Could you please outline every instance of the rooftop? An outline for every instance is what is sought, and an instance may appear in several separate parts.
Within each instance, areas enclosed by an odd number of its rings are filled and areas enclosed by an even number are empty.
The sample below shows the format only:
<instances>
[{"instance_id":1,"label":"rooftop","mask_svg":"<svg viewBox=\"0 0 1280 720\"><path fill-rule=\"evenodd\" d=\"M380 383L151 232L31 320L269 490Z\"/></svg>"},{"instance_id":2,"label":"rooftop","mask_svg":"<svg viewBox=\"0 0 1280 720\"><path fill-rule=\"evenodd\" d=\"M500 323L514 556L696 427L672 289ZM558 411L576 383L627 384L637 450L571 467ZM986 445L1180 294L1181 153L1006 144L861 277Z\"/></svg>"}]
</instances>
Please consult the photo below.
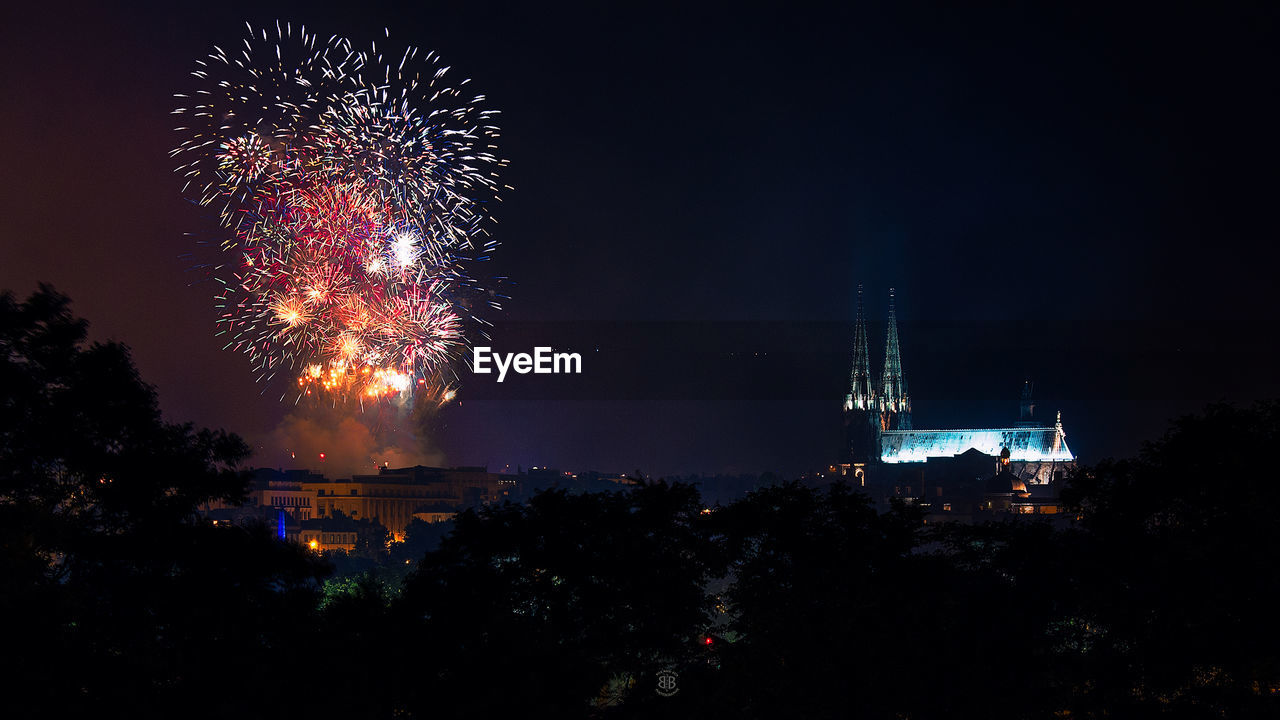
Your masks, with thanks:
<instances>
[{"instance_id":1,"label":"rooftop","mask_svg":"<svg viewBox=\"0 0 1280 720\"><path fill-rule=\"evenodd\" d=\"M1075 459L1065 441L1065 435L1060 426L1044 427L1014 427L1010 428L915 430L886 431L881 434L881 461L888 463L923 462L931 458L950 457L975 449L987 455L999 456L1006 447L1010 453L1010 460L1035 462L1052 461L1070 462Z\"/></svg>"}]
</instances>

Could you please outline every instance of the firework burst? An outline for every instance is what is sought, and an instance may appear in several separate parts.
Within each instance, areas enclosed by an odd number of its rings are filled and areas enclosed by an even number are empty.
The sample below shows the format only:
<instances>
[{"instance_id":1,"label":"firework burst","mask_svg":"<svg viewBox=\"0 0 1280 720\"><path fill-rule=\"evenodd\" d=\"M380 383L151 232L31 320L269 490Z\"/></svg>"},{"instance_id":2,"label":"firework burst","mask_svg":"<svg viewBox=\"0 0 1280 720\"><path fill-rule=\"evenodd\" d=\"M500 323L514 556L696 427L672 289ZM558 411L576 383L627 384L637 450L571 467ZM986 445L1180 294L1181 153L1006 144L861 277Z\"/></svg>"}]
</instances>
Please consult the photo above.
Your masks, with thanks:
<instances>
[{"instance_id":1,"label":"firework burst","mask_svg":"<svg viewBox=\"0 0 1280 720\"><path fill-rule=\"evenodd\" d=\"M228 338L227 347L247 352L262 382L283 373L295 380L300 397L319 391L338 397L383 398L419 393L447 400L453 398L451 363L466 345L467 327L485 323L472 310L496 304L469 273L472 263L486 259L496 244L488 235L489 211L499 192L496 111L482 109L484 97L463 90L470 81L453 82L435 55L411 48L387 57L373 44L363 51L336 35L325 41L307 30L277 23L273 30L253 28L232 51L216 47L193 74L200 82L190 93L179 94L182 142L173 150L189 197L214 211L227 232L221 243L228 260L216 266L220 333Z\"/></svg>"}]
</instances>

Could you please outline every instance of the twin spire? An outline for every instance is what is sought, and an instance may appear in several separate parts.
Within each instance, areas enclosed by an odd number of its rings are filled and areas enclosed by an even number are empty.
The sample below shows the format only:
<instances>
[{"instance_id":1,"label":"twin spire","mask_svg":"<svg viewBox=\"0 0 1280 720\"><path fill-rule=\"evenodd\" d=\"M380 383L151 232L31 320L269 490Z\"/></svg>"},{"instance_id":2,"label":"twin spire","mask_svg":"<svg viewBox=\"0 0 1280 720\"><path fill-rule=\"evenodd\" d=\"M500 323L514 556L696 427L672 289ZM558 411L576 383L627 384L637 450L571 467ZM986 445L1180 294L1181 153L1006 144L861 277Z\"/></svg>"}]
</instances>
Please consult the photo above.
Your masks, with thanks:
<instances>
[{"instance_id":1,"label":"twin spire","mask_svg":"<svg viewBox=\"0 0 1280 720\"><path fill-rule=\"evenodd\" d=\"M846 396L844 407L846 411L854 410L871 411L879 414L879 424L882 430L911 430L910 401L902 368L895 308L895 293L892 287L889 291L889 308L887 328L886 355L880 380L874 389L871 382L861 284L859 285L854 347L854 355L850 391Z\"/></svg>"},{"instance_id":2,"label":"twin spire","mask_svg":"<svg viewBox=\"0 0 1280 720\"><path fill-rule=\"evenodd\" d=\"M853 368L851 374L851 390L846 399L845 410L875 410L874 400L875 394L871 384L866 330L863 312L862 285L858 285L857 315L855 331Z\"/></svg>"}]
</instances>

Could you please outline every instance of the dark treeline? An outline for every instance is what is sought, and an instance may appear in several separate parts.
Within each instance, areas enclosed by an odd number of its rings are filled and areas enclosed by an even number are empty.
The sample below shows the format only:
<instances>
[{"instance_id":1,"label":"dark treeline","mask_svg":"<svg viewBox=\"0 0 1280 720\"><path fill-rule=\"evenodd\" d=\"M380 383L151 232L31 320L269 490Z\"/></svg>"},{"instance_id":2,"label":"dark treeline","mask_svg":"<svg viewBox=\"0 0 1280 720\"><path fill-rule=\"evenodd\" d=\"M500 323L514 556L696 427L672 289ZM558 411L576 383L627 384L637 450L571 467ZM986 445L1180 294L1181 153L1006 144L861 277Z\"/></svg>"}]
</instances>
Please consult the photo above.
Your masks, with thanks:
<instances>
[{"instance_id":1,"label":"dark treeline","mask_svg":"<svg viewBox=\"0 0 1280 720\"><path fill-rule=\"evenodd\" d=\"M527 503L463 512L446 538L412 538L391 562L411 561L403 581L374 573L334 581L332 564L259 528L213 526L194 513L200 502L243 496L247 448L236 436L163 422L153 390L140 379L124 346L85 343L85 323L71 315L66 299L44 287L23 303L0 295L0 588L0 612L7 621L1 671L6 717L603 717L812 718L1273 717L1280 713L1278 487L1257 462L1279 446L1280 406L1216 407L1181 421L1134 460L1103 463L1075 477L1067 498L1079 520L1057 526L1028 521L978 526L930 526L909 506L881 513L848 487L769 486L711 513L691 485L658 481L614 493L543 492ZM669 697L656 693L658 672L676 671L679 691Z\"/></svg>"}]
</instances>

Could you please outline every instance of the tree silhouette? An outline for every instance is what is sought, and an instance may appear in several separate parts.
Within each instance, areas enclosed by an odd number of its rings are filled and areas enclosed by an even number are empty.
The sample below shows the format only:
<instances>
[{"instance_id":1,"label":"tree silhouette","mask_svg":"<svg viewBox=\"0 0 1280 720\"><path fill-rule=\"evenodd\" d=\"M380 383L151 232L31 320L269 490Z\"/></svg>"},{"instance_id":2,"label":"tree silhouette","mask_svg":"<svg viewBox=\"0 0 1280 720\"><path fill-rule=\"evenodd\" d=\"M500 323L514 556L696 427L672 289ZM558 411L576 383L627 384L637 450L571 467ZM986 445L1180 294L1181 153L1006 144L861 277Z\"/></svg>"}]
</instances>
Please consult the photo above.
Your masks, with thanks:
<instances>
[{"instance_id":1,"label":"tree silhouette","mask_svg":"<svg viewBox=\"0 0 1280 720\"><path fill-rule=\"evenodd\" d=\"M716 530L722 536L731 583L722 596L726 607L728 639L717 652L721 670L695 679L707 685L683 696L680 701L703 715L765 717L793 714L808 717L842 717L874 708L883 696L897 693L907 676L887 668L908 668L912 639L899 629L911 626L913 609L918 604L909 589L913 574L923 570L923 559L913 555L921 528L919 512L899 505L886 515L878 515L867 498L839 483L822 492L793 483L762 489L714 514ZM876 695L863 694L866 688L876 688Z\"/></svg>"},{"instance_id":2,"label":"tree silhouette","mask_svg":"<svg viewBox=\"0 0 1280 720\"><path fill-rule=\"evenodd\" d=\"M1075 575L1080 587L1079 625L1088 629L1074 642L1086 673L1073 698L1076 713L1111 711L1138 714L1156 708L1186 716L1220 717L1227 713L1264 717L1276 712L1280 686L1280 619L1275 611L1280 598L1280 579L1274 571L1280 561L1279 488L1262 462L1280 445L1280 405L1273 401L1245 409L1216 404L1201 414L1182 418L1158 441L1148 444L1137 459L1104 463L1075 477L1064 499L1082 515L1081 551Z\"/></svg>"},{"instance_id":3,"label":"tree silhouette","mask_svg":"<svg viewBox=\"0 0 1280 720\"><path fill-rule=\"evenodd\" d=\"M537 494L526 506L507 505L459 514L453 532L436 552L428 553L410 578L395 608L407 653L397 665L411 670L403 685L411 691L407 705L415 713L483 717L529 709L581 717L611 680L628 686L669 665L685 663L707 621L709 604L704 586L710 569L705 545L701 539L699 498L692 487L656 482L626 492L572 494L558 489ZM417 647L440 647L443 653L426 658Z\"/></svg>"},{"instance_id":4,"label":"tree silhouette","mask_svg":"<svg viewBox=\"0 0 1280 720\"><path fill-rule=\"evenodd\" d=\"M226 691L269 663L314 607L314 581L323 569L299 549L279 543L262 530L218 528L197 519L197 505L214 499L235 500L243 496L248 478L237 468L247 455L246 445L236 436L162 421L154 389L141 381L125 346L115 343L86 343L86 322L71 315L67 298L43 284L25 303L0 294L0 403L0 572L5 576L0 607L13 626L0 674L24 690L6 697L18 715L112 714L127 709L132 716L167 715L196 697L210 697L199 713L233 704Z\"/></svg>"}]
</instances>

